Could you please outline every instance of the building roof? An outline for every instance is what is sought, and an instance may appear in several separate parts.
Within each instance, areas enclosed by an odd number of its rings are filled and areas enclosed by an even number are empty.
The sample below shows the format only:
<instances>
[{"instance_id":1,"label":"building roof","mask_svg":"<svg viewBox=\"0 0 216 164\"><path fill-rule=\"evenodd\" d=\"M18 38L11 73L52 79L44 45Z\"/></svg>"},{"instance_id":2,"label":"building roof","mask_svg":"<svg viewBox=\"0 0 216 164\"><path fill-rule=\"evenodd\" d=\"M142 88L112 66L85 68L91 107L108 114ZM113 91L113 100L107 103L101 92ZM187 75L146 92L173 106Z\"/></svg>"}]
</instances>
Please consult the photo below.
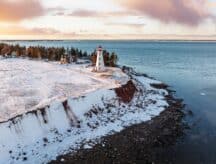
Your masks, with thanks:
<instances>
[{"instance_id":1,"label":"building roof","mask_svg":"<svg viewBox=\"0 0 216 164\"><path fill-rule=\"evenodd\" d=\"M97 49L98 51L102 51L102 46L99 45Z\"/></svg>"}]
</instances>

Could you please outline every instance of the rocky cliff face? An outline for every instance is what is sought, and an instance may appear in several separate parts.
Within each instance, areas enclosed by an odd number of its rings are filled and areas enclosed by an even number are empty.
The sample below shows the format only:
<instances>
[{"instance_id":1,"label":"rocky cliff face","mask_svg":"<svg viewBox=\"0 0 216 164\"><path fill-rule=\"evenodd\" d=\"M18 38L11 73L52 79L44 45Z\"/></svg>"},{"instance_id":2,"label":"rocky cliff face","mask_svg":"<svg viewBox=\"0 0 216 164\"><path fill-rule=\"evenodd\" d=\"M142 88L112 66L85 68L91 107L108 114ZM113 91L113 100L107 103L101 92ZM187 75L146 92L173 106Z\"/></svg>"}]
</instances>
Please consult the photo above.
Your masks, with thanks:
<instances>
[{"instance_id":1,"label":"rocky cliff face","mask_svg":"<svg viewBox=\"0 0 216 164\"><path fill-rule=\"evenodd\" d=\"M0 163L19 163L26 161L29 163L40 163L47 162L54 159L58 156L70 152L74 152L79 150L82 148L91 148L98 143L101 143L101 138L105 136L115 134L133 125L139 124L151 120L165 110L170 104L167 98L169 94L165 88L153 87L152 84L160 86L161 82L151 79L136 73L129 69L124 68L123 71L128 74L128 82L120 87L111 89L99 89L76 98L69 98L62 101L56 101L44 107L18 116L0 124L0 151Z\"/></svg>"},{"instance_id":2,"label":"rocky cliff face","mask_svg":"<svg viewBox=\"0 0 216 164\"><path fill-rule=\"evenodd\" d=\"M75 152L68 153L65 155L58 156L56 160L51 161L52 164L63 163L92 163L98 164L105 163L122 163L126 164L139 163L147 164L152 163L172 163L172 161L168 161L163 157L169 155L169 146L173 145L177 140L183 133L185 126L182 122L182 118L184 115L182 110L184 106L181 99L175 99L172 95L173 91L169 90L167 85L156 81L152 81L145 78L145 82L151 81L150 86L144 85L148 88L151 87L156 92L163 92L166 90L168 94L164 93L165 95L165 99L169 105L157 116L151 118L150 120L135 124L125 128L121 131L117 133L110 135L102 137L99 142L92 147L85 147L85 145ZM134 93L136 85L135 86L131 80L127 84L117 89L117 94L121 100L126 102L130 102L128 97L131 97ZM146 75L142 74L138 74L129 68L124 68L124 70L132 79L137 78L142 79L142 77L147 77Z\"/></svg>"}]
</instances>

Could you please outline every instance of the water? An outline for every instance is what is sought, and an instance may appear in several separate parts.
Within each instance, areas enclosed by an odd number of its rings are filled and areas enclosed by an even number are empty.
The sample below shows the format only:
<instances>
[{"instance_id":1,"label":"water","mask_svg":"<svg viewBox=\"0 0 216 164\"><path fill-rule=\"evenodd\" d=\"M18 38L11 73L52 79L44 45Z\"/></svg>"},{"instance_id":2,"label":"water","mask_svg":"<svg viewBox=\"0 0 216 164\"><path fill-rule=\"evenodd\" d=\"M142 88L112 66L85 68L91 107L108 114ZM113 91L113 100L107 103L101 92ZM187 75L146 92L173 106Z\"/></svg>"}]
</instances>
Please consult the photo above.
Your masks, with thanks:
<instances>
[{"instance_id":1,"label":"water","mask_svg":"<svg viewBox=\"0 0 216 164\"><path fill-rule=\"evenodd\" d=\"M80 41L37 41L31 42L23 41L19 41L20 44L29 46L30 45L61 46L67 47L72 46L79 48L86 51L91 52L99 45L101 45L109 51L115 51L120 57L119 63L122 64L134 67L137 71L146 73L170 85L173 89L177 91L176 96L184 99L187 109L189 109L193 112L193 116L187 116L185 119L192 128L187 132L185 137L182 139L174 146L165 151L164 159L174 160L174 163L216 163L216 85L216 42L180 42L158 41Z\"/></svg>"}]
</instances>

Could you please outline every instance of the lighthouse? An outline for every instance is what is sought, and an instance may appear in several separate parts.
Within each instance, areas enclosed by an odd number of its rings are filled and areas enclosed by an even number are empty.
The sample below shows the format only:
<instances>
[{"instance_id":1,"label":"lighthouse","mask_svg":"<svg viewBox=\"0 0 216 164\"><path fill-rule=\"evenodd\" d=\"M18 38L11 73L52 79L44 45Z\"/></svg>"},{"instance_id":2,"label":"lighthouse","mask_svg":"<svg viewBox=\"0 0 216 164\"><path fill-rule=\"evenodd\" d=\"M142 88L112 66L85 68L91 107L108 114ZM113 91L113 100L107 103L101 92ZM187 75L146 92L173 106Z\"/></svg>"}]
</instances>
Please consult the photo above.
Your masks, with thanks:
<instances>
[{"instance_id":1,"label":"lighthouse","mask_svg":"<svg viewBox=\"0 0 216 164\"><path fill-rule=\"evenodd\" d=\"M100 45L97 49L97 57L95 69L96 72L101 72L105 71L104 61L103 56L103 50L101 46Z\"/></svg>"}]
</instances>

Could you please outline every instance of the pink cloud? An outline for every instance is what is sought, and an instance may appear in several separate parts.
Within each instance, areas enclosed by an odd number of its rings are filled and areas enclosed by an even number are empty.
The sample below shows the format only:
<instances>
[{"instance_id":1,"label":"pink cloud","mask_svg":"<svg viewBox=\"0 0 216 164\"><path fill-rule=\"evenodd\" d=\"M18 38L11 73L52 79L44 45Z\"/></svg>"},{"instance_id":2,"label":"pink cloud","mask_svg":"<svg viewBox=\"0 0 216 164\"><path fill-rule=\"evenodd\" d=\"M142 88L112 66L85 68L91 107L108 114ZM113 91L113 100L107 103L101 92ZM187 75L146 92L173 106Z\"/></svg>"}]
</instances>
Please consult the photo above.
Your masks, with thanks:
<instances>
[{"instance_id":1,"label":"pink cloud","mask_svg":"<svg viewBox=\"0 0 216 164\"><path fill-rule=\"evenodd\" d=\"M110 22L106 23L106 25L111 26L119 26L122 27L120 26L135 28L142 28L146 25L143 23L127 23L121 22L117 23Z\"/></svg>"},{"instance_id":2,"label":"pink cloud","mask_svg":"<svg viewBox=\"0 0 216 164\"><path fill-rule=\"evenodd\" d=\"M73 11L69 13L68 13L64 11L58 12L54 15L60 16L64 16L81 17L93 17L91 18L96 17L94 18L103 17L108 17L119 16L123 16L134 15L134 13L126 11L111 11L107 12L109 11L104 12L92 10L82 9L77 9Z\"/></svg>"},{"instance_id":3,"label":"pink cloud","mask_svg":"<svg viewBox=\"0 0 216 164\"><path fill-rule=\"evenodd\" d=\"M57 30L53 28L42 28L44 27L38 28L39 27L35 28L28 28L21 26L9 26L7 27L0 27L0 35L22 35L29 36L27 35L39 36L37 35L44 36L71 36L69 37L76 35L74 32L64 32Z\"/></svg>"},{"instance_id":4,"label":"pink cloud","mask_svg":"<svg viewBox=\"0 0 216 164\"><path fill-rule=\"evenodd\" d=\"M69 14L69 16L86 17L96 17L100 15L99 13L95 11L88 10L78 9L80 10L75 10L75 11Z\"/></svg>"},{"instance_id":5,"label":"pink cloud","mask_svg":"<svg viewBox=\"0 0 216 164\"><path fill-rule=\"evenodd\" d=\"M160 1L146 0L119 0L120 4L122 5L131 11L131 10L139 14L143 15L147 15L151 17L159 20L166 23L174 22L178 23L183 24L194 26L198 25L199 23L208 17L212 16L211 15L206 7L207 0L164 0Z\"/></svg>"},{"instance_id":6,"label":"pink cloud","mask_svg":"<svg viewBox=\"0 0 216 164\"><path fill-rule=\"evenodd\" d=\"M50 28L31 28L33 29L23 27L21 26L10 26L6 27L1 27L0 34L1 35L43 35L54 34L58 33L58 31L54 29Z\"/></svg>"},{"instance_id":7,"label":"pink cloud","mask_svg":"<svg viewBox=\"0 0 216 164\"><path fill-rule=\"evenodd\" d=\"M45 14L45 10L38 0L15 0L11 1L7 0L0 0L0 21L13 22L20 21L20 20L33 18L39 16L41 16Z\"/></svg>"}]
</instances>

